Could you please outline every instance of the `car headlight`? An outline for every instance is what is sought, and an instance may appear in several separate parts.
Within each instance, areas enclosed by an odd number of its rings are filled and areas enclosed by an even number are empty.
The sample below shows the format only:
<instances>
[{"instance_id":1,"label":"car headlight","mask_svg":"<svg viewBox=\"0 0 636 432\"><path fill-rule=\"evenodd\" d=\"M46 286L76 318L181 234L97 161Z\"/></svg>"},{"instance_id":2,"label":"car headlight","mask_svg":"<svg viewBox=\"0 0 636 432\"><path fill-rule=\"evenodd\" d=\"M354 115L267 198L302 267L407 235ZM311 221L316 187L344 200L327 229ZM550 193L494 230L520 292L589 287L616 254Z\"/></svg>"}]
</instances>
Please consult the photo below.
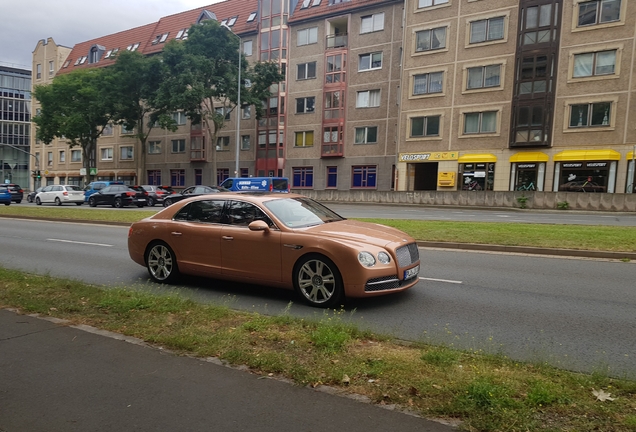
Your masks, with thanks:
<instances>
[{"instance_id":1,"label":"car headlight","mask_svg":"<svg viewBox=\"0 0 636 432\"><path fill-rule=\"evenodd\" d=\"M391 260L389 255L385 252L379 252L378 255L378 261L383 264L389 264Z\"/></svg>"},{"instance_id":2,"label":"car headlight","mask_svg":"<svg viewBox=\"0 0 636 432\"><path fill-rule=\"evenodd\" d=\"M367 267L371 267L375 265L376 261L374 257L371 253L363 251L364 252L359 252L358 257L359 262L364 266Z\"/></svg>"}]
</instances>

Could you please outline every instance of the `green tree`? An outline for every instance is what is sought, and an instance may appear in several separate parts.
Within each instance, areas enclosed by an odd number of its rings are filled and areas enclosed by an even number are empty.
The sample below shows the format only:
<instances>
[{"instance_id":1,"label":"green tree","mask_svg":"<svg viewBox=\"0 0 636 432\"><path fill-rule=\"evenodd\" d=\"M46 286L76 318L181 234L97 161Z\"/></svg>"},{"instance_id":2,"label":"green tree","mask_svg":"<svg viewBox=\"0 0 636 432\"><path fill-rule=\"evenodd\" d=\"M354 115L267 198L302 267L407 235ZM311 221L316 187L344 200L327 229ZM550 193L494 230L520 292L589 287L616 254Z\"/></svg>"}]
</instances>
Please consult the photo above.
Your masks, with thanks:
<instances>
[{"instance_id":1,"label":"green tree","mask_svg":"<svg viewBox=\"0 0 636 432\"><path fill-rule=\"evenodd\" d=\"M224 115L217 112L217 108L223 108L231 112L237 107L238 97L238 71L240 40L237 36L214 20L208 20L189 28L187 41L171 41L164 49L163 60L170 76L164 83L162 94L169 101L168 105L181 107L194 124L203 124L211 154L210 161L213 176L216 180L217 167L216 149L216 139L218 132L224 127ZM276 63L257 63L254 68L250 68L245 58L241 56L241 106L254 105L257 119L261 117L263 110L263 101L270 96L272 84L280 82L283 78ZM249 86L244 85L249 82Z\"/></svg>"},{"instance_id":2,"label":"green tree","mask_svg":"<svg viewBox=\"0 0 636 432\"><path fill-rule=\"evenodd\" d=\"M107 89L103 86L106 70L99 68L80 70L58 76L48 85L36 86L33 95L41 104L41 113L32 118L37 127L36 137L46 144L50 143L54 138L66 139L71 148L79 145L82 149L83 165L86 170L86 181L92 180L89 169L96 167L96 141L112 118L113 109Z\"/></svg>"}]
</instances>

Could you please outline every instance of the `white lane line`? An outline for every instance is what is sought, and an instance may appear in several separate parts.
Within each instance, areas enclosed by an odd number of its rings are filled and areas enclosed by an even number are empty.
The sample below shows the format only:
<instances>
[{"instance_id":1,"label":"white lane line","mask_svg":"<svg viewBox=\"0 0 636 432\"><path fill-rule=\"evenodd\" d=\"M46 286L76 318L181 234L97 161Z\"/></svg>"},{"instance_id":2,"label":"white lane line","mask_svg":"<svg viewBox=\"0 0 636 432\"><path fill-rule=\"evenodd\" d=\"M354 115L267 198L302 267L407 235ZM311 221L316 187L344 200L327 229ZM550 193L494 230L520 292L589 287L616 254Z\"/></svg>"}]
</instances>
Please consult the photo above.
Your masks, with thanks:
<instances>
[{"instance_id":1,"label":"white lane line","mask_svg":"<svg viewBox=\"0 0 636 432\"><path fill-rule=\"evenodd\" d=\"M464 283L462 281L452 280L439 279L431 278L419 277L420 280L424 280L440 282L452 283L456 284L460 284Z\"/></svg>"},{"instance_id":2,"label":"white lane line","mask_svg":"<svg viewBox=\"0 0 636 432\"><path fill-rule=\"evenodd\" d=\"M59 239L47 239L47 241L61 242L68 243L79 244L97 246L107 247L111 247L114 245L106 244L94 243L86 242L74 241Z\"/></svg>"}]
</instances>

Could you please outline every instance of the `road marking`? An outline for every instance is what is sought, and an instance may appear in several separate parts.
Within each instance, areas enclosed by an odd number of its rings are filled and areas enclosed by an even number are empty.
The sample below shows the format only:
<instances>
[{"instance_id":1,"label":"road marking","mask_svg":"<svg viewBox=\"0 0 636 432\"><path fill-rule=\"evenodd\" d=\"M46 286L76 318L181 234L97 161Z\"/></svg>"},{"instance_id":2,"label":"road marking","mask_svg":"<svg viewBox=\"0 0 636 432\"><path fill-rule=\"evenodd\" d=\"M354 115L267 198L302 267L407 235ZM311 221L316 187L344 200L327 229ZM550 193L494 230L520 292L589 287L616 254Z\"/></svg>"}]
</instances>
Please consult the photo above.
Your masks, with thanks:
<instances>
[{"instance_id":1,"label":"road marking","mask_svg":"<svg viewBox=\"0 0 636 432\"><path fill-rule=\"evenodd\" d=\"M462 284L464 282L460 281L452 280L439 279L431 278L419 277L420 280L426 280L431 281L442 282L458 284Z\"/></svg>"},{"instance_id":2,"label":"road marking","mask_svg":"<svg viewBox=\"0 0 636 432\"><path fill-rule=\"evenodd\" d=\"M85 245L100 246L107 247L111 247L114 245L106 244L95 243L85 242L74 241L59 239L47 239L47 241L61 242L68 243L81 244Z\"/></svg>"}]
</instances>

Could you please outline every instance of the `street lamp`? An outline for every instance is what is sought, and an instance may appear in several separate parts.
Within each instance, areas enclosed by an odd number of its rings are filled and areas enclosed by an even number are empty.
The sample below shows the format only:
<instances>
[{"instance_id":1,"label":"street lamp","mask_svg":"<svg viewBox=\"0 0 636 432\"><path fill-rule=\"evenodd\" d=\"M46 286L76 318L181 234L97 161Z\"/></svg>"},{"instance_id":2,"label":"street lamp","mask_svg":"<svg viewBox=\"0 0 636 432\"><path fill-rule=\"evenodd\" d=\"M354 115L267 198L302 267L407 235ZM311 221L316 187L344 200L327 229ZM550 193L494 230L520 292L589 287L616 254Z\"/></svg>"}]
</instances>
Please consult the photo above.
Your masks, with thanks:
<instances>
[{"instance_id":1,"label":"street lamp","mask_svg":"<svg viewBox=\"0 0 636 432\"><path fill-rule=\"evenodd\" d=\"M241 99L241 71L242 55L241 51L242 39L235 33L232 30L227 24L223 23L222 22L221 26L228 30L231 34L237 37L239 41L239 47L238 51L239 55L238 68L237 99L236 129L236 144L235 155L236 159L235 166L235 177L239 177L239 155L240 137Z\"/></svg>"}]
</instances>

